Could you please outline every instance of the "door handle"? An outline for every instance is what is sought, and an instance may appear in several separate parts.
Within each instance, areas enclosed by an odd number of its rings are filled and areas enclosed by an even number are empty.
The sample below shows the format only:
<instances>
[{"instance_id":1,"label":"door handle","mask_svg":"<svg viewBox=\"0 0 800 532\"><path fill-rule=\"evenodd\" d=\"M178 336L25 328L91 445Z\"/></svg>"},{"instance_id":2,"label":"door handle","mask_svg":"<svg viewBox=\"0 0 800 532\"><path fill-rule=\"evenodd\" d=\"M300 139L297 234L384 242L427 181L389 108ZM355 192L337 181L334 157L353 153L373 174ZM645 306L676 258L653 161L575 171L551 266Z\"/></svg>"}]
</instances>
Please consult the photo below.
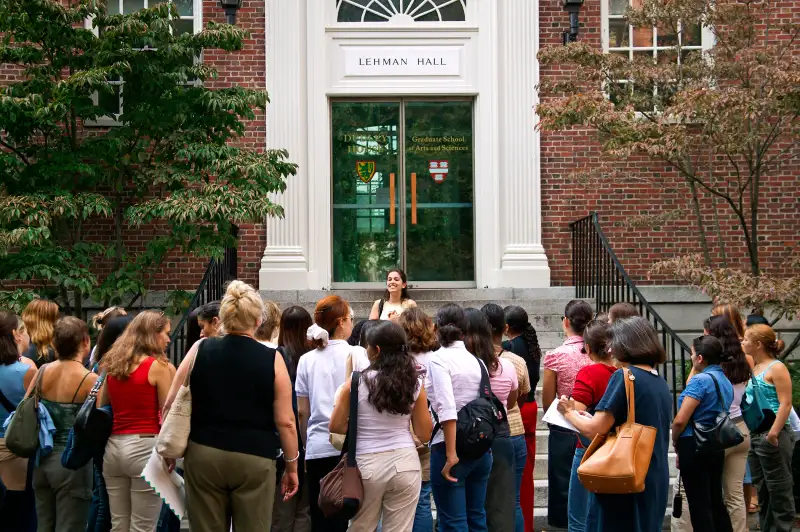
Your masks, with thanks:
<instances>
[{"instance_id":1,"label":"door handle","mask_svg":"<svg viewBox=\"0 0 800 532\"><path fill-rule=\"evenodd\" d=\"M411 223L415 226L417 223L417 173L411 173Z\"/></svg>"},{"instance_id":2,"label":"door handle","mask_svg":"<svg viewBox=\"0 0 800 532\"><path fill-rule=\"evenodd\" d=\"M396 198L395 185L395 173L390 173L390 225L395 225L396 221L396 211L395 202Z\"/></svg>"}]
</instances>

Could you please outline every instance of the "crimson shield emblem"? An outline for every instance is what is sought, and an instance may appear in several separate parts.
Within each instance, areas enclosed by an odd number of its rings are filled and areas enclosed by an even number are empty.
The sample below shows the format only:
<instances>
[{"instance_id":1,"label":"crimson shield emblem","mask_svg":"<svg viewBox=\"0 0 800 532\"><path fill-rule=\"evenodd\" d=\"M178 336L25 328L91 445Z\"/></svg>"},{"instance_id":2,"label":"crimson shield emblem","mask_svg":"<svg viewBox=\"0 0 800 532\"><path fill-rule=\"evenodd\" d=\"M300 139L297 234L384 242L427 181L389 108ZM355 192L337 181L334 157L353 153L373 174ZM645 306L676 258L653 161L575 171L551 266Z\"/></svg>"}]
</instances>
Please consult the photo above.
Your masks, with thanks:
<instances>
[{"instance_id":1,"label":"crimson shield emblem","mask_svg":"<svg viewBox=\"0 0 800 532\"><path fill-rule=\"evenodd\" d=\"M444 160L434 160L429 162L429 170L433 179L435 183L439 184L445 181L449 171L449 165L448 161Z\"/></svg>"}]
</instances>

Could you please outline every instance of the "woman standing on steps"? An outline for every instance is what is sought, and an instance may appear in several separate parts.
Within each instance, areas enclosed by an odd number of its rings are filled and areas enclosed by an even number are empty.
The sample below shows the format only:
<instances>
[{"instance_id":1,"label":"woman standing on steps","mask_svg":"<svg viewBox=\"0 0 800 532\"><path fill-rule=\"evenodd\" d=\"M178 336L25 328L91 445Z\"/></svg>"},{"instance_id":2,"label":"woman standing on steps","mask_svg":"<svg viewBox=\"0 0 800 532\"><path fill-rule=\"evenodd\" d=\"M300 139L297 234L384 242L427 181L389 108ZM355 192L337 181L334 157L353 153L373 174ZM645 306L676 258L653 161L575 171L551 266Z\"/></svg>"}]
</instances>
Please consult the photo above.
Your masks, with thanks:
<instances>
[{"instance_id":1,"label":"woman standing on steps","mask_svg":"<svg viewBox=\"0 0 800 532\"><path fill-rule=\"evenodd\" d=\"M518 306L510 306L505 308L506 334L509 340L502 344L503 349L522 358L525 362L530 383L528 395L520 394L520 412L524 429L526 449L526 457L520 490L520 505L524 519L526 532L533 531L534 486L534 470L536 451L536 431L538 408L535 393L540 374L541 351L539 345L536 331L530 323L528 314L524 309Z\"/></svg>"},{"instance_id":2,"label":"woman standing on steps","mask_svg":"<svg viewBox=\"0 0 800 532\"><path fill-rule=\"evenodd\" d=\"M369 320L390 320L395 319L401 315L406 309L418 306L415 301L409 297L407 289L407 276L403 270L398 268L389 271L387 274L387 287L384 298L375 301L369 316Z\"/></svg>"},{"instance_id":3,"label":"woman standing on steps","mask_svg":"<svg viewBox=\"0 0 800 532\"><path fill-rule=\"evenodd\" d=\"M751 449L748 459L754 485L758 491L760 503L759 520L762 531L788 532L792 529L795 517L795 511L791 465L795 438L788 421L792 406L792 382L787 367L777 359L784 347L784 342L776 337L774 330L769 325L754 325L746 329L742 347L744 352L754 357L753 377L748 384L745 393L750 397L753 392L752 388L756 386L776 417L770 427L760 427L751 433Z\"/></svg>"}]
</instances>

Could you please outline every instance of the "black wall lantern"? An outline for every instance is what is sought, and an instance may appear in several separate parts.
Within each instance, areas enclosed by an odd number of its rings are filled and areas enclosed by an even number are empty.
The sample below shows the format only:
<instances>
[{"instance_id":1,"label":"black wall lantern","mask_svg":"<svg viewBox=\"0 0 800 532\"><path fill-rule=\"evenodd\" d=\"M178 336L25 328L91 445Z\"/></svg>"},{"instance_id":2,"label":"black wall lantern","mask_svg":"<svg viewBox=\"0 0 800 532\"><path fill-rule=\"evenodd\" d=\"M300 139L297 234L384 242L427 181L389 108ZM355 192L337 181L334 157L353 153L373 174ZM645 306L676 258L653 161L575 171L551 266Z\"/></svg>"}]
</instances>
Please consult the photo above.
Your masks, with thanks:
<instances>
[{"instance_id":1,"label":"black wall lantern","mask_svg":"<svg viewBox=\"0 0 800 532\"><path fill-rule=\"evenodd\" d=\"M563 0L564 10L569 13L570 23L570 30L563 33L563 44L565 45L571 42L576 42L579 31L579 12L585 0Z\"/></svg>"},{"instance_id":2,"label":"black wall lantern","mask_svg":"<svg viewBox=\"0 0 800 532\"><path fill-rule=\"evenodd\" d=\"M223 9L225 13L227 23L233 25L236 23L236 14L242 3L242 0L219 0L219 4Z\"/></svg>"}]
</instances>

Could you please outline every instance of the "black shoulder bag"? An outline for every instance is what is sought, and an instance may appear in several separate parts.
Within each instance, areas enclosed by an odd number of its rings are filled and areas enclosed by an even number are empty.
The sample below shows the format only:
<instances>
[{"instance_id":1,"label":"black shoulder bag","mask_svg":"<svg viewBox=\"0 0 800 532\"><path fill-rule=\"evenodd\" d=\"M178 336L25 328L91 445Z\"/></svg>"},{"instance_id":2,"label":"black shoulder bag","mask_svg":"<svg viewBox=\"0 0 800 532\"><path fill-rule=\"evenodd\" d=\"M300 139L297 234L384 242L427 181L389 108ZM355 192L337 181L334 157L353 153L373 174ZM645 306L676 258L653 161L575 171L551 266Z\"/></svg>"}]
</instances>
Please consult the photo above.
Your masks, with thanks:
<instances>
[{"instance_id":1,"label":"black shoulder bag","mask_svg":"<svg viewBox=\"0 0 800 532\"><path fill-rule=\"evenodd\" d=\"M697 425L693 420L692 423L697 453L708 453L727 449L740 444L744 441L744 437L734 422L732 422L726 409L724 402L716 377L709 373L714 383L719 404L721 410L716 419L714 424L710 426Z\"/></svg>"}]
</instances>

